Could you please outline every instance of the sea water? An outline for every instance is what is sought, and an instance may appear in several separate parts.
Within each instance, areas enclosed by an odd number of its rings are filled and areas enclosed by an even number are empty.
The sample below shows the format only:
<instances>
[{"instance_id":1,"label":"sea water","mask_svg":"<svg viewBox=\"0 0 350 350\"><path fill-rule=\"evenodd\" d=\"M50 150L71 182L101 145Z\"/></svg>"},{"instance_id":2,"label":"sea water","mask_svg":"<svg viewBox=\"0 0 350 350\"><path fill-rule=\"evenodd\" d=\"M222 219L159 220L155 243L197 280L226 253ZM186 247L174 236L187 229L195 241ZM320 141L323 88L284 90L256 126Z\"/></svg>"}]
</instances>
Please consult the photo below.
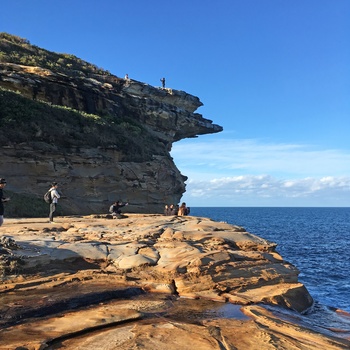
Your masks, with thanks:
<instances>
[{"instance_id":1,"label":"sea water","mask_svg":"<svg viewBox=\"0 0 350 350\"><path fill-rule=\"evenodd\" d=\"M220 207L192 207L190 215L208 217L216 221L222 221L243 227L249 232L277 244L276 250L284 259L297 267L300 272L299 281L304 284L314 299L318 304L341 309L350 313L350 208L276 208Z\"/></svg>"}]
</instances>

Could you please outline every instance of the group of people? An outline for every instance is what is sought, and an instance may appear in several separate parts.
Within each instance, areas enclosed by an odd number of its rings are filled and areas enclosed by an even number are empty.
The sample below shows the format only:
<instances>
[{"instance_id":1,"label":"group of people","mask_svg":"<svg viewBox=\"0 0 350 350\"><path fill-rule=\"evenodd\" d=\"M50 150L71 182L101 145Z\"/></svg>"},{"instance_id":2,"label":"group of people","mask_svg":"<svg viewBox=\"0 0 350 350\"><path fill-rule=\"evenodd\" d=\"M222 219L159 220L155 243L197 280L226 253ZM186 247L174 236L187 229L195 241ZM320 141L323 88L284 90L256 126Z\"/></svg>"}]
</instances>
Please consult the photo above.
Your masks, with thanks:
<instances>
[{"instance_id":1,"label":"group of people","mask_svg":"<svg viewBox=\"0 0 350 350\"><path fill-rule=\"evenodd\" d=\"M164 90L165 86L165 81L166 81L164 77L160 79L160 80L162 84L162 87ZM127 81L131 80L130 79L128 74L125 74L124 79Z\"/></svg>"},{"instance_id":2,"label":"group of people","mask_svg":"<svg viewBox=\"0 0 350 350\"><path fill-rule=\"evenodd\" d=\"M61 197L58 191L58 182L53 182L50 188L47 193L48 197L48 203L50 203L49 222L54 224L54 214L56 210L58 199ZM186 206L186 202L182 202L181 206L172 204L170 205L165 205L164 214L169 216L172 215L185 216L190 214L190 208ZM4 178L0 178L0 226L2 226L4 219L4 203L10 200L10 198L4 196L3 190L7 183ZM110 206L109 211L113 218L113 219L121 218L121 208L128 205L130 203L124 203L120 200L116 201Z\"/></svg>"},{"instance_id":3,"label":"group of people","mask_svg":"<svg viewBox=\"0 0 350 350\"><path fill-rule=\"evenodd\" d=\"M49 221L50 223L54 223L54 212L55 214L57 204L60 197L60 195L57 189L58 188L58 184L57 182L53 182L50 188L47 193L49 197L50 208L49 217ZM4 189L7 183L5 179L4 178L0 178L0 226L2 226L4 219L4 203L9 201L11 199L8 197L4 197L3 189Z\"/></svg>"},{"instance_id":4,"label":"group of people","mask_svg":"<svg viewBox=\"0 0 350 350\"><path fill-rule=\"evenodd\" d=\"M56 206L60 197L60 195L57 190L58 184L54 182L49 190L50 195L51 197L50 206L50 210L49 219L50 223L54 223L53 219L55 210L56 210ZM120 208L121 208L128 205L128 203L124 203L120 200L117 201L116 201L110 206L109 210L110 214L112 214L113 219L116 219L121 217L121 212Z\"/></svg>"},{"instance_id":5,"label":"group of people","mask_svg":"<svg viewBox=\"0 0 350 350\"><path fill-rule=\"evenodd\" d=\"M170 205L165 205L164 211L164 215L170 216L171 215L185 216L190 214L190 207L187 207L185 202L183 202L180 206L172 204Z\"/></svg>"}]
</instances>

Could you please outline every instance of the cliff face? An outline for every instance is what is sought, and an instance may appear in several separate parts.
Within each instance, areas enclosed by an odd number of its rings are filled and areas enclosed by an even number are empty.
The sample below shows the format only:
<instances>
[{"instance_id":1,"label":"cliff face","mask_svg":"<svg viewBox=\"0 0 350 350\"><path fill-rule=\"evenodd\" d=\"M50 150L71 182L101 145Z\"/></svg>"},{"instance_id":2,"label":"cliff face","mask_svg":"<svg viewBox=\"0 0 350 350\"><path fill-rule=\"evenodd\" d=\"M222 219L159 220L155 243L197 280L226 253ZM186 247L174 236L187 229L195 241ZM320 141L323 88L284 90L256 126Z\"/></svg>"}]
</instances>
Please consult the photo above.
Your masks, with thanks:
<instances>
[{"instance_id":1,"label":"cliff face","mask_svg":"<svg viewBox=\"0 0 350 350\"><path fill-rule=\"evenodd\" d=\"M156 134L160 139L170 143L186 138L204 134L221 132L223 127L213 124L211 120L205 119L198 113L194 113L202 104L198 98L182 91L158 88L133 80L120 79L112 75L104 75L92 74L88 76L71 77L60 73L55 73L49 70L38 67L32 67L9 63L0 63L0 86L11 90L18 91L23 95L34 100L44 101L57 105L65 106L88 113L96 114L107 113L117 118L126 116L131 117L143 123L151 133Z\"/></svg>"},{"instance_id":2,"label":"cliff face","mask_svg":"<svg viewBox=\"0 0 350 350\"><path fill-rule=\"evenodd\" d=\"M202 104L198 98L182 91L157 88L137 81L118 78L105 71L64 71L20 64L8 55L0 63L0 85L4 90L0 91L0 110L9 112L2 112L0 143L2 155L0 159L1 176L8 179L8 190L40 198L53 180L59 182L63 196L61 202L64 214L82 214L106 212L111 201L121 199L131 203L128 212L161 212L165 203L178 203L185 190L185 177L177 169L169 153L173 142L203 134L219 132L223 129L195 112ZM17 50L23 55L39 49L26 43L24 52L23 46L0 37L0 51L7 52ZM86 119L70 115L62 116L67 111L57 112L57 106L63 106L91 115ZM22 101L9 102L16 99L9 95L8 90L18 92ZM48 55L62 56L40 49Z\"/></svg>"}]
</instances>

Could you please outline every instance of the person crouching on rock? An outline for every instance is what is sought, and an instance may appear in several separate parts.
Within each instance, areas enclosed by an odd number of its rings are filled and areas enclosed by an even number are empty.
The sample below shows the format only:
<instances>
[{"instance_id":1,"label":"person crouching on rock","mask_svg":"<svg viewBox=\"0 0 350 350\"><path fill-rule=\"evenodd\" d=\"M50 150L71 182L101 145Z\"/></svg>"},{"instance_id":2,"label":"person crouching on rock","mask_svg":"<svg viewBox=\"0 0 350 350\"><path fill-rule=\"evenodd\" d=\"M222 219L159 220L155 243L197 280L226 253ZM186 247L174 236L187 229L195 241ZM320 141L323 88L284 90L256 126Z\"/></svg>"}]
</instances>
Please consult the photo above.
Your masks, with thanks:
<instances>
[{"instance_id":1,"label":"person crouching on rock","mask_svg":"<svg viewBox=\"0 0 350 350\"><path fill-rule=\"evenodd\" d=\"M122 201L115 201L110 207L109 212L112 214L113 218L113 219L120 218L121 216L121 212L120 208L121 208L128 205L128 203L122 203Z\"/></svg>"}]
</instances>

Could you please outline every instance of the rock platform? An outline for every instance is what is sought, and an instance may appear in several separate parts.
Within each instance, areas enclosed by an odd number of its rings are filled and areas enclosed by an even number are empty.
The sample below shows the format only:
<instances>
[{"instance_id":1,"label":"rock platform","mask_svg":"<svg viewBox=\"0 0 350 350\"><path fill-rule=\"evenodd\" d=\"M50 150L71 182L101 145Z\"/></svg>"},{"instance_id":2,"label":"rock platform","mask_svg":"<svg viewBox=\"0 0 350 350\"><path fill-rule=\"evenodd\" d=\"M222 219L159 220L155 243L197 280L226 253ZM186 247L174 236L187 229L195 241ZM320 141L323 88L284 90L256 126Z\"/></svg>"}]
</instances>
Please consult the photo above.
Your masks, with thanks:
<instances>
[{"instance_id":1,"label":"rock platform","mask_svg":"<svg viewBox=\"0 0 350 350\"><path fill-rule=\"evenodd\" d=\"M107 215L75 216L59 217L54 225L44 219L6 219L0 230L0 270L2 282L0 286L0 349L148 349L152 350L193 349L346 349L350 347L350 331L341 329L320 333L301 324L302 315L312 308L313 300L305 287L298 280L298 269L278 255L275 244L247 232L241 227L213 221L207 218L136 214L129 214L120 219L113 220ZM288 310L295 316L287 318L277 314L271 307ZM230 315L222 311L223 307L237 307Z\"/></svg>"}]
</instances>

